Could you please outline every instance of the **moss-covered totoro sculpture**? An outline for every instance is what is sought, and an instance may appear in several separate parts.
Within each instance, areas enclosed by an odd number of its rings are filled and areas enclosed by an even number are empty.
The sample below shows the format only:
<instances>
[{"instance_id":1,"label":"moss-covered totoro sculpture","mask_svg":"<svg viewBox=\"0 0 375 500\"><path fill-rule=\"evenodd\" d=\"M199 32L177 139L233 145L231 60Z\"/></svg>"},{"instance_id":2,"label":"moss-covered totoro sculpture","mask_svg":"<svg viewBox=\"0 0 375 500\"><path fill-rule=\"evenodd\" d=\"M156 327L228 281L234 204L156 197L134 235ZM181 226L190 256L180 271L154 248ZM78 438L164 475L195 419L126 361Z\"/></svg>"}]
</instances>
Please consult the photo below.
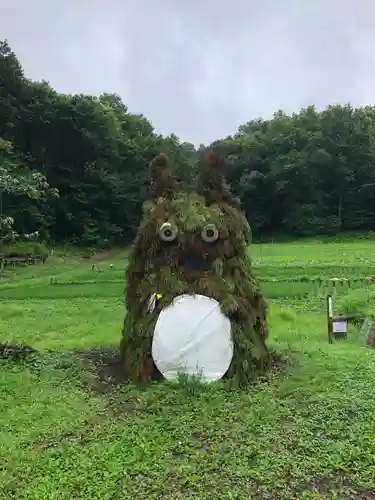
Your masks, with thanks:
<instances>
[{"instance_id":1,"label":"moss-covered totoro sculpture","mask_svg":"<svg viewBox=\"0 0 375 500\"><path fill-rule=\"evenodd\" d=\"M150 163L150 179L149 198L144 204L144 215L128 260L129 264L126 273L126 312L121 347L121 357L128 377L145 382L160 375L152 358L152 345L155 326L161 311L169 307L177 296L198 294L215 299L230 322L233 356L225 377L235 378L241 386L269 367L270 359L265 342L268 332L266 317L266 305L256 280L253 275L247 245L250 229L239 203L231 194L223 175L224 160L214 152L207 152L203 158L197 190L193 192L180 192L176 187L165 156L160 154ZM156 307L150 309L150 300L157 295ZM184 324L176 326L179 335L183 335Z\"/></svg>"}]
</instances>

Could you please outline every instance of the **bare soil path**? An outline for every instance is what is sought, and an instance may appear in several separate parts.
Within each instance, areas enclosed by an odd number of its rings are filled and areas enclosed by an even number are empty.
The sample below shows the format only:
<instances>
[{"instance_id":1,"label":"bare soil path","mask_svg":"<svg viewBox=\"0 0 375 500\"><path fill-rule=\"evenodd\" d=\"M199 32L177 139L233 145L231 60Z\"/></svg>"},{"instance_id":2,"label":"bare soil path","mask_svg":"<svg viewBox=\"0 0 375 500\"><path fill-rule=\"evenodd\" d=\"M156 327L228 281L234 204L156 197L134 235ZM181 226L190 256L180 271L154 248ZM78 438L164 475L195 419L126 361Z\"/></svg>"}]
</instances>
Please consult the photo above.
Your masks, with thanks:
<instances>
[{"instance_id":1,"label":"bare soil path","mask_svg":"<svg viewBox=\"0 0 375 500\"><path fill-rule=\"evenodd\" d=\"M111 259L115 257L119 254L125 250L122 248L112 248L112 249L101 251L95 254L90 258L90 262L96 263L98 262L102 262Z\"/></svg>"}]
</instances>

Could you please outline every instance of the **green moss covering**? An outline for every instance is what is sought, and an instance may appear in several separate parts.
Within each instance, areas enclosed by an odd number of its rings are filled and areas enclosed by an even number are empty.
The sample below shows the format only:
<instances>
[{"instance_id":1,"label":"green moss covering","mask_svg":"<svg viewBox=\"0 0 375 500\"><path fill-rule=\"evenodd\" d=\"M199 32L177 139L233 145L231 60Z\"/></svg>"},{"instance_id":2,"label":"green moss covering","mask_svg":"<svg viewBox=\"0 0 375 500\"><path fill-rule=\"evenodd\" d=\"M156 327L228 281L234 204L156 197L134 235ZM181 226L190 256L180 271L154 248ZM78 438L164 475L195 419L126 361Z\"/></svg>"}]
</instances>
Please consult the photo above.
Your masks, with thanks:
<instances>
[{"instance_id":1,"label":"green moss covering","mask_svg":"<svg viewBox=\"0 0 375 500\"><path fill-rule=\"evenodd\" d=\"M196 192L180 192L175 190L175 185L169 170L167 158L161 154L150 164L150 183L149 198L144 205L144 215L130 255L126 276L126 299L127 313L125 317L121 347L123 363L129 377L146 381L158 375L151 356L151 350L154 328L160 311L171 303L176 296L186 293L207 295L217 300L222 310L231 320L234 355L227 376L233 378L241 385L253 379L255 375L266 370L270 361L265 341L267 336L266 305L257 281L253 276L251 264L247 251L250 228L237 200L232 196L224 178L222 160L215 153L207 153L202 163L201 174ZM149 300L153 293L161 293L161 298L153 312L148 311Z\"/></svg>"}]
</instances>

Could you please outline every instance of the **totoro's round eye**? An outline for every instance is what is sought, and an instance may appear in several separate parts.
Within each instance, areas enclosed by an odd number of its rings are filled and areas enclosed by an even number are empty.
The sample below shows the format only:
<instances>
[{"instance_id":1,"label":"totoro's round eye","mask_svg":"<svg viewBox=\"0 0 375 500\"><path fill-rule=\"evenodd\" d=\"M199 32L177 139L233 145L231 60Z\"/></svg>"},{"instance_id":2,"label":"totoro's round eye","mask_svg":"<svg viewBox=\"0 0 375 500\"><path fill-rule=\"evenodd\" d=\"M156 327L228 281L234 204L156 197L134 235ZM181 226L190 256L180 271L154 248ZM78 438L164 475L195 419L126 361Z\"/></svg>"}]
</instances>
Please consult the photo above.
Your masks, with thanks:
<instances>
[{"instance_id":1,"label":"totoro's round eye","mask_svg":"<svg viewBox=\"0 0 375 500\"><path fill-rule=\"evenodd\" d=\"M202 229L201 236L204 241L208 243L210 243L214 242L218 239L219 235L219 232L215 224L208 224Z\"/></svg>"},{"instance_id":2,"label":"totoro's round eye","mask_svg":"<svg viewBox=\"0 0 375 500\"><path fill-rule=\"evenodd\" d=\"M174 241L177 237L178 233L178 231L177 227L173 224L169 222L164 222L160 227L158 231L158 234L161 239L166 242L170 242Z\"/></svg>"}]
</instances>

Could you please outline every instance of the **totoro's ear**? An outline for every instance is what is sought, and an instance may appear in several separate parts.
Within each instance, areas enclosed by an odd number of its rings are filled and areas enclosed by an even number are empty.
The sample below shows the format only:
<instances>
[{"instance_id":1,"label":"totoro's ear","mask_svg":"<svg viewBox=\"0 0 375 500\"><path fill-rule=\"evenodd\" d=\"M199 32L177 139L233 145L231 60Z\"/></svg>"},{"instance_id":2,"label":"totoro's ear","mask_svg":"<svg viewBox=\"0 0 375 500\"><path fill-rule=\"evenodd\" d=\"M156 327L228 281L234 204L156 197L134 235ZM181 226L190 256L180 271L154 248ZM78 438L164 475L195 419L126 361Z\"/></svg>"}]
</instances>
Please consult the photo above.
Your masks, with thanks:
<instances>
[{"instance_id":1,"label":"totoro's ear","mask_svg":"<svg viewBox=\"0 0 375 500\"><path fill-rule=\"evenodd\" d=\"M160 197L171 198L173 197L175 187L175 183L169 167L169 162L168 157L164 154L159 154L150 162L149 167L149 176L150 180L149 185L149 199L156 199Z\"/></svg>"},{"instance_id":2,"label":"totoro's ear","mask_svg":"<svg viewBox=\"0 0 375 500\"><path fill-rule=\"evenodd\" d=\"M202 159L200 174L198 181L198 193L205 197L206 203L207 205L214 204L226 203L233 206L239 206L239 201L231 195L230 188L226 182L224 174L225 164L224 158L220 155L213 151L206 151Z\"/></svg>"}]
</instances>

